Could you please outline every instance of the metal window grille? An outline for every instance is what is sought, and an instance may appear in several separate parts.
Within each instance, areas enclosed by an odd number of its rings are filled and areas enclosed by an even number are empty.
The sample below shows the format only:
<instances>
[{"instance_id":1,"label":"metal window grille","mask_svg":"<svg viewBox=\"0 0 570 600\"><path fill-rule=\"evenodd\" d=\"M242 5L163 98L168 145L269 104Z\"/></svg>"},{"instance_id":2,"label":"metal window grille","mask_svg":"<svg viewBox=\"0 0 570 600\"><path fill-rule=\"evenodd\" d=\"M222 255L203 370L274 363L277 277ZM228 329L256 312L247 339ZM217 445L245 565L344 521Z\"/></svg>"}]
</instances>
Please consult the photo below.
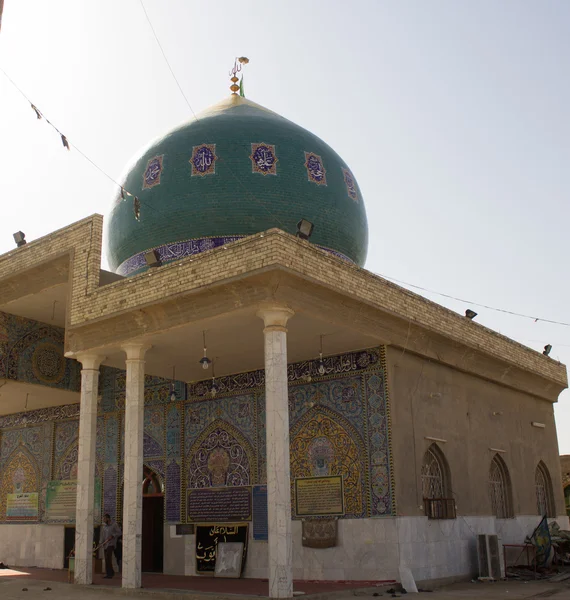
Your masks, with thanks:
<instances>
[{"instance_id":1,"label":"metal window grille","mask_svg":"<svg viewBox=\"0 0 570 600\"><path fill-rule=\"evenodd\" d=\"M455 502L453 498L446 498L447 492L447 487L444 475L445 471L441 460L433 450L429 448L424 457L421 474L422 478L422 487L424 502L424 513L431 519L448 519L456 517L455 506Z\"/></svg>"},{"instance_id":2,"label":"metal window grille","mask_svg":"<svg viewBox=\"0 0 570 600\"><path fill-rule=\"evenodd\" d=\"M430 447L427 451L424 457L421 474L422 480L423 498L428 499L442 498L445 496L444 491L444 483L443 470L440 461Z\"/></svg>"},{"instance_id":3,"label":"metal window grille","mask_svg":"<svg viewBox=\"0 0 570 600\"><path fill-rule=\"evenodd\" d=\"M508 491L506 476L504 469L495 456L491 464L489 479L489 489L493 514L498 518L507 518L511 516L510 513L508 499L507 495Z\"/></svg>"},{"instance_id":4,"label":"metal window grille","mask_svg":"<svg viewBox=\"0 0 570 600\"><path fill-rule=\"evenodd\" d=\"M424 498L424 513L431 519L452 519L456 518L455 502L453 498Z\"/></svg>"}]
</instances>

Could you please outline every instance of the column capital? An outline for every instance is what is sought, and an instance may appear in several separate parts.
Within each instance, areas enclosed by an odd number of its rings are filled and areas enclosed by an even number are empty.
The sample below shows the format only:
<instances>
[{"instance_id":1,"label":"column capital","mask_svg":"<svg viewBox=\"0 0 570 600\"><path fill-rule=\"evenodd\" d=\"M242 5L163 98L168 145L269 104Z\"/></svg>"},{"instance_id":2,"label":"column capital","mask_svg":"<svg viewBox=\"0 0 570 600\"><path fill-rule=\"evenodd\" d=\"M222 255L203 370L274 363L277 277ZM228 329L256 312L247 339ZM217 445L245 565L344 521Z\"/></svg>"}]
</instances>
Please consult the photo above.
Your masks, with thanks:
<instances>
[{"instance_id":1,"label":"column capital","mask_svg":"<svg viewBox=\"0 0 570 600\"><path fill-rule=\"evenodd\" d=\"M98 354L85 352L81 352L73 356L77 361L81 363L83 370L98 370L102 362L106 357Z\"/></svg>"},{"instance_id":2,"label":"column capital","mask_svg":"<svg viewBox=\"0 0 570 600\"><path fill-rule=\"evenodd\" d=\"M260 305L256 315L264 321L265 327L267 329L285 330L288 320L296 313L290 308L280 304L268 304L270 303Z\"/></svg>"},{"instance_id":3,"label":"column capital","mask_svg":"<svg viewBox=\"0 0 570 600\"><path fill-rule=\"evenodd\" d=\"M126 360L144 360L146 352L151 348L151 345L145 342L130 342L122 346L122 350L126 353Z\"/></svg>"}]
</instances>

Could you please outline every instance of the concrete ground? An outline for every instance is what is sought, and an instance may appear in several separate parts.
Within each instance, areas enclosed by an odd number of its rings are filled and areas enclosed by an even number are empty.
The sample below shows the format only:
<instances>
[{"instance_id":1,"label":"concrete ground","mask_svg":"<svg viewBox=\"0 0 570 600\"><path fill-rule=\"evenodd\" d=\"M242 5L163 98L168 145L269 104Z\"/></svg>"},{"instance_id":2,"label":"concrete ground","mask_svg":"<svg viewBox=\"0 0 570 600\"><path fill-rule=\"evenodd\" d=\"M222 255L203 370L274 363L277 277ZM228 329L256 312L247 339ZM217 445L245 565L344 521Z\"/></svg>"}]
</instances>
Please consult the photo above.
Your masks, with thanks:
<instances>
[{"instance_id":1,"label":"concrete ground","mask_svg":"<svg viewBox=\"0 0 570 600\"><path fill-rule=\"evenodd\" d=\"M259 600L260 595L244 595L237 593L228 580L227 592L212 592L175 589L146 589L134 591L124 591L119 587L98 586L82 587L56 581L47 581L0 571L0 600L7 600L111 600L116 597L141 600L159 598L166 600ZM403 594L396 592L395 597L431 600L459 600L466 599L503 600L519 600L549 598L556 600L570 600L570 583L551 583L547 581L504 581L493 583L460 583L444 587L432 592L422 592L418 594ZM387 599L394 597L387 585L357 589L333 590L307 594L308 600L373 600L377 598Z\"/></svg>"}]
</instances>

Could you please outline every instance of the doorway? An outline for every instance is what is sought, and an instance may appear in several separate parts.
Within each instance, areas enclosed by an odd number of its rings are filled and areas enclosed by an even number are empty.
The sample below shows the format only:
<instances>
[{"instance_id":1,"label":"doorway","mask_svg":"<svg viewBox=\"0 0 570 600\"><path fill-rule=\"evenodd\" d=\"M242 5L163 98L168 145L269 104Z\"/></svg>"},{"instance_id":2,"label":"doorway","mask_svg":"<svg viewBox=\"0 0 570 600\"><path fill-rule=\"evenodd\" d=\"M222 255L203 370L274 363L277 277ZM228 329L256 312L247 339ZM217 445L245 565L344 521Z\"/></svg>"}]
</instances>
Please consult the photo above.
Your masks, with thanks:
<instances>
[{"instance_id":1,"label":"doorway","mask_svg":"<svg viewBox=\"0 0 570 600\"><path fill-rule=\"evenodd\" d=\"M142 555L141 560L143 572L163 572L163 546L164 524L164 495L162 485L155 472L147 466L143 466L143 504L142 527Z\"/></svg>"},{"instance_id":2,"label":"doorway","mask_svg":"<svg viewBox=\"0 0 570 600\"><path fill-rule=\"evenodd\" d=\"M69 557L71 552L75 550L75 531L76 531L74 526L66 526L64 530L64 566L63 568L67 570L69 567Z\"/></svg>"},{"instance_id":3,"label":"doorway","mask_svg":"<svg viewBox=\"0 0 570 600\"><path fill-rule=\"evenodd\" d=\"M69 567L69 557L72 551L75 552L75 538L76 530L75 526L65 526L64 533L64 568L66 571ZM93 539L94 547L98 546L99 542L100 530L100 526L98 525L94 527L94 535Z\"/></svg>"}]
</instances>

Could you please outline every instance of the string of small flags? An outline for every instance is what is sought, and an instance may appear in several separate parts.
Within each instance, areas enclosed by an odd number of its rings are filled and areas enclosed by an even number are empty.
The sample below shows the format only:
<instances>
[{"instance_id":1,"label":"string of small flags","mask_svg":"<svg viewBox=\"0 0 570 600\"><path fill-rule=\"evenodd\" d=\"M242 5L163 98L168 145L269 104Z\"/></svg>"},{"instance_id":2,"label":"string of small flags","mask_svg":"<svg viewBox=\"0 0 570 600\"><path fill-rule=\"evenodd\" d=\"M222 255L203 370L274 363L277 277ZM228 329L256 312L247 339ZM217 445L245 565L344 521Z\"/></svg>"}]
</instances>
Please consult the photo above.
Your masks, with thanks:
<instances>
[{"instance_id":1,"label":"string of small flags","mask_svg":"<svg viewBox=\"0 0 570 600\"><path fill-rule=\"evenodd\" d=\"M138 197L127 190L116 181L77 147L68 141L67 136L58 129L26 95L8 75L1 67L0 70L17 91L23 96L30 105L36 116L37 120L43 120L55 130L60 137L63 147L70 152L72 146L82 156L103 174L112 182L119 187L122 199L126 201L126 197L133 198L133 210L136 220L140 222L141 212L141 202Z\"/></svg>"},{"instance_id":2,"label":"string of small flags","mask_svg":"<svg viewBox=\"0 0 570 600\"><path fill-rule=\"evenodd\" d=\"M49 120L33 103L30 103L31 107L35 113L38 120L44 119L46 122L48 124L60 135L63 146L69 151L70 147L69 143L65 135L54 125Z\"/></svg>"},{"instance_id":3,"label":"string of small flags","mask_svg":"<svg viewBox=\"0 0 570 600\"><path fill-rule=\"evenodd\" d=\"M141 204L139 199L116 182L89 159L87 159L117 185L119 186L122 200L126 200L126 197L133 197L133 210L136 220L140 222L141 210ZM60 136L64 148L70 151L71 147L66 135L61 132L34 104L30 102L31 107L35 113L38 120L42 119L54 129ZM78 151L84 156L82 152Z\"/></svg>"}]
</instances>

